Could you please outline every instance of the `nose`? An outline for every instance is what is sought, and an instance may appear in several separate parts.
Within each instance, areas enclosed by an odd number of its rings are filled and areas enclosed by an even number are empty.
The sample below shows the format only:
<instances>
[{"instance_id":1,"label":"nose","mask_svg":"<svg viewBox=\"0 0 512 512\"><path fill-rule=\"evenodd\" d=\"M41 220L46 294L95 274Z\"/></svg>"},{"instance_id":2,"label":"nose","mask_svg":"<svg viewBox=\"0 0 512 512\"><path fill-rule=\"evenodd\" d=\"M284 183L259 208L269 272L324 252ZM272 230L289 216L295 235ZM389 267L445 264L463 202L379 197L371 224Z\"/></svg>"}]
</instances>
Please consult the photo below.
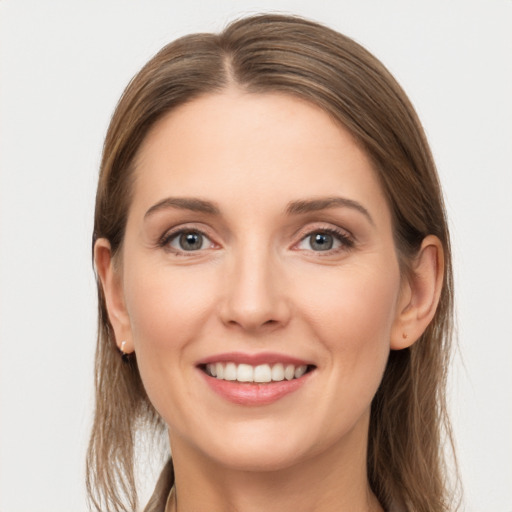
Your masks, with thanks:
<instances>
[{"instance_id":1,"label":"nose","mask_svg":"<svg viewBox=\"0 0 512 512\"><path fill-rule=\"evenodd\" d=\"M284 326L289 322L291 309L287 294L286 278L276 256L271 254L270 250L262 250L253 246L253 248L247 247L239 253L232 256L223 280L223 299L220 305L220 314L222 322L231 328L237 327L253 334L272 331Z\"/></svg>"}]
</instances>

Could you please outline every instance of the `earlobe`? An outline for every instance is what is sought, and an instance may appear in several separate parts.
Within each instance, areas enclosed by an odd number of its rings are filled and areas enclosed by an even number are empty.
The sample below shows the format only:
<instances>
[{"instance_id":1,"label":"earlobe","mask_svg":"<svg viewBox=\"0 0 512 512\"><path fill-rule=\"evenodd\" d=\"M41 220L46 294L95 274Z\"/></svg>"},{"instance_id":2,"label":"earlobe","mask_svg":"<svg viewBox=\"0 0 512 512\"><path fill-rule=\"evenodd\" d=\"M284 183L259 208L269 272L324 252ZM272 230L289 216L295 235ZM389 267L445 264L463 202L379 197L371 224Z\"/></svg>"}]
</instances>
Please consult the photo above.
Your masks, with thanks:
<instances>
[{"instance_id":1,"label":"earlobe","mask_svg":"<svg viewBox=\"0 0 512 512\"><path fill-rule=\"evenodd\" d=\"M409 347L421 336L432 320L438 305L442 289L444 272L444 253L441 241L435 235L428 235L423 241L420 249L412 264L410 273L405 282L398 303L397 312L391 335L391 349L398 350Z\"/></svg>"},{"instance_id":2,"label":"earlobe","mask_svg":"<svg viewBox=\"0 0 512 512\"><path fill-rule=\"evenodd\" d=\"M100 238L95 242L94 249L94 260L97 273L101 283L110 322L114 330L116 344L121 351L126 355L134 351L133 347L129 317L126 309L123 292L122 282L119 271L116 267L112 257L110 244L108 240L104 238Z\"/></svg>"}]
</instances>

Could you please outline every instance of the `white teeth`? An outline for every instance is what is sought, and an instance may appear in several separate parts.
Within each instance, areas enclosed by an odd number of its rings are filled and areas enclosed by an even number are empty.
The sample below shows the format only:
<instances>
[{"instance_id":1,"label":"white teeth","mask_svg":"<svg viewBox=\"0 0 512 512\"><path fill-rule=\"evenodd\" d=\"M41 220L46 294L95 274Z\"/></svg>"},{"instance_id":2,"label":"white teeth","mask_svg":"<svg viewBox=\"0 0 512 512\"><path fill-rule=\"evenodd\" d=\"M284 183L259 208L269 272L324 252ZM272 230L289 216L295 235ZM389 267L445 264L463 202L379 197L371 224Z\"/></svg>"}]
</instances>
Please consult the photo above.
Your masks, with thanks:
<instances>
[{"instance_id":1,"label":"white teeth","mask_svg":"<svg viewBox=\"0 0 512 512\"><path fill-rule=\"evenodd\" d=\"M252 366L251 365L243 364L239 364L237 368L237 380L240 382L253 382L254 380L254 371Z\"/></svg>"},{"instance_id":2,"label":"white teeth","mask_svg":"<svg viewBox=\"0 0 512 512\"><path fill-rule=\"evenodd\" d=\"M294 365L287 365L285 368L284 372L284 376L286 380L292 380L294 377L295 372L295 368Z\"/></svg>"},{"instance_id":3,"label":"white teeth","mask_svg":"<svg viewBox=\"0 0 512 512\"><path fill-rule=\"evenodd\" d=\"M279 363L273 366L271 372L271 377L273 381L280 381L284 380L284 368L283 364Z\"/></svg>"},{"instance_id":4,"label":"white teeth","mask_svg":"<svg viewBox=\"0 0 512 512\"><path fill-rule=\"evenodd\" d=\"M295 369L294 376L295 378L299 378L303 375L304 375L307 369L307 366L305 365L301 366L300 366Z\"/></svg>"},{"instance_id":5,"label":"white teeth","mask_svg":"<svg viewBox=\"0 0 512 512\"><path fill-rule=\"evenodd\" d=\"M226 380L233 381L237 379L237 368L235 364L233 363L227 363L224 369L224 377L223 375L224 380Z\"/></svg>"},{"instance_id":6,"label":"white teeth","mask_svg":"<svg viewBox=\"0 0 512 512\"><path fill-rule=\"evenodd\" d=\"M222 379L224 378L224 365L221 363L216 363L215 366L215 375L211 374L213 375L211 376L216 376L217 378Z\"/></svg>"},{"instance_id":7,"label":"white teeth","mask_svg":"<svg viewBox=\"0 0 512 512\"><path fill-rule=\"evenodd\" d=\"M206 364L206 372L211 376L221 380L244 382L254 382L258 383L279 382L279 381L297 379L303 376L307 371L307 365L296 366L292 364L283 365L282 363L277 363L273 365L265 364L254 366L247 364L236 364L232 362L223 363L219 362Z\"/></svg>"},{"instance_id":8,"label":"white teeth","mask_svg":"<svg viewBox=\"0 0 512 512\"><path fill-rule=\"evenodd\" d=\"M262 364L264 365L259 365L254 368L254 382L262 383L267 382L271 382L272 380L272 372L270 366L267 364Z\"/></svg>"}]
</instances>

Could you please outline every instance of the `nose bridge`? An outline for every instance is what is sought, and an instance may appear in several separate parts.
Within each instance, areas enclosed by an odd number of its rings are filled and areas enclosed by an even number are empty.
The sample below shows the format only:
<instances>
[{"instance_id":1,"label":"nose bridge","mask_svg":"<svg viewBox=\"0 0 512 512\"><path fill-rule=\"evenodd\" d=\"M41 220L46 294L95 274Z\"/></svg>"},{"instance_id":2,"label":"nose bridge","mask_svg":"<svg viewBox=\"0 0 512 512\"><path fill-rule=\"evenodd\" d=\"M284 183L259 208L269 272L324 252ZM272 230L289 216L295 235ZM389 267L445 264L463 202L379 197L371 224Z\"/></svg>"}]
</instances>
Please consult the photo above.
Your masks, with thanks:
<instances>
[{"instance_id":1,"label":"nose bridge","mask_svg":"<svg viewBox=\"0 0 512 512\"><path fill-rule=\"evenodd\" d=\"M279 259L268 243L255 236L251 241L247 241L234 249L230 259L230 268L226 271L225 288L225 298L223 310L223 321L231 325L236 324L247 330L256 330L265 326L277 326L285 323L288 318L288 311Z\"/></svg>"}]
</instances>

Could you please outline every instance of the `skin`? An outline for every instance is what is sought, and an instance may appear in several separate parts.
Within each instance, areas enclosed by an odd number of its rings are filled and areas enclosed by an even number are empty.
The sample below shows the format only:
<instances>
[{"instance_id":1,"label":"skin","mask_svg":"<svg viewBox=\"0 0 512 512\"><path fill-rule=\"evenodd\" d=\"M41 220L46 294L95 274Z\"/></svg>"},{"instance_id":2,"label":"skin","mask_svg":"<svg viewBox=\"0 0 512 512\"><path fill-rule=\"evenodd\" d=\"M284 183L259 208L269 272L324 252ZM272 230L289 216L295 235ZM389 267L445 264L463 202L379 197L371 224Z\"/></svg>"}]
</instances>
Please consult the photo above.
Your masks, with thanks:
<instances>
[{"instance_id":1,"label":"skin","mask_svg":"<svg viewBox=\"0 0 512 512\"><path fill-rule=\"evenodd\" d=\"M136 177L120 261L112 261L108 240L100 239L95 246L96 263L118 345L125 339L124 352L135 351L142 379L150 399L167 424L175 467L178 511L349 511L382 510L367 484L366 453L370 404L382 377L390 350L408 347L421 335L435 312L442 281L442 251L438 239L427 236L407 278L402 278L394 245L390 211L370 160L347 132L319 108L299 99L279 94L248 94L231 88L223 93L204 96L172 111L153 127L139 151L136 163ZM196 364L200 359L223 352L255 354L269 351L300 358L315 365L303 387L269 405L247 407L227 401L210 389ZM306 212L286 212L291 202L331 197L345 198L360 205L368 214L350 204ZM169 197L194 198L214 203L219 213L193 211L169 206L152 208ZM180 250L179 236L164 237L182 228L203 232L206 237L199 251ZM329 251L321 251L311 244L310 234L328 230L337 230L342 236Z\"/></svg>"}]
</instances>

